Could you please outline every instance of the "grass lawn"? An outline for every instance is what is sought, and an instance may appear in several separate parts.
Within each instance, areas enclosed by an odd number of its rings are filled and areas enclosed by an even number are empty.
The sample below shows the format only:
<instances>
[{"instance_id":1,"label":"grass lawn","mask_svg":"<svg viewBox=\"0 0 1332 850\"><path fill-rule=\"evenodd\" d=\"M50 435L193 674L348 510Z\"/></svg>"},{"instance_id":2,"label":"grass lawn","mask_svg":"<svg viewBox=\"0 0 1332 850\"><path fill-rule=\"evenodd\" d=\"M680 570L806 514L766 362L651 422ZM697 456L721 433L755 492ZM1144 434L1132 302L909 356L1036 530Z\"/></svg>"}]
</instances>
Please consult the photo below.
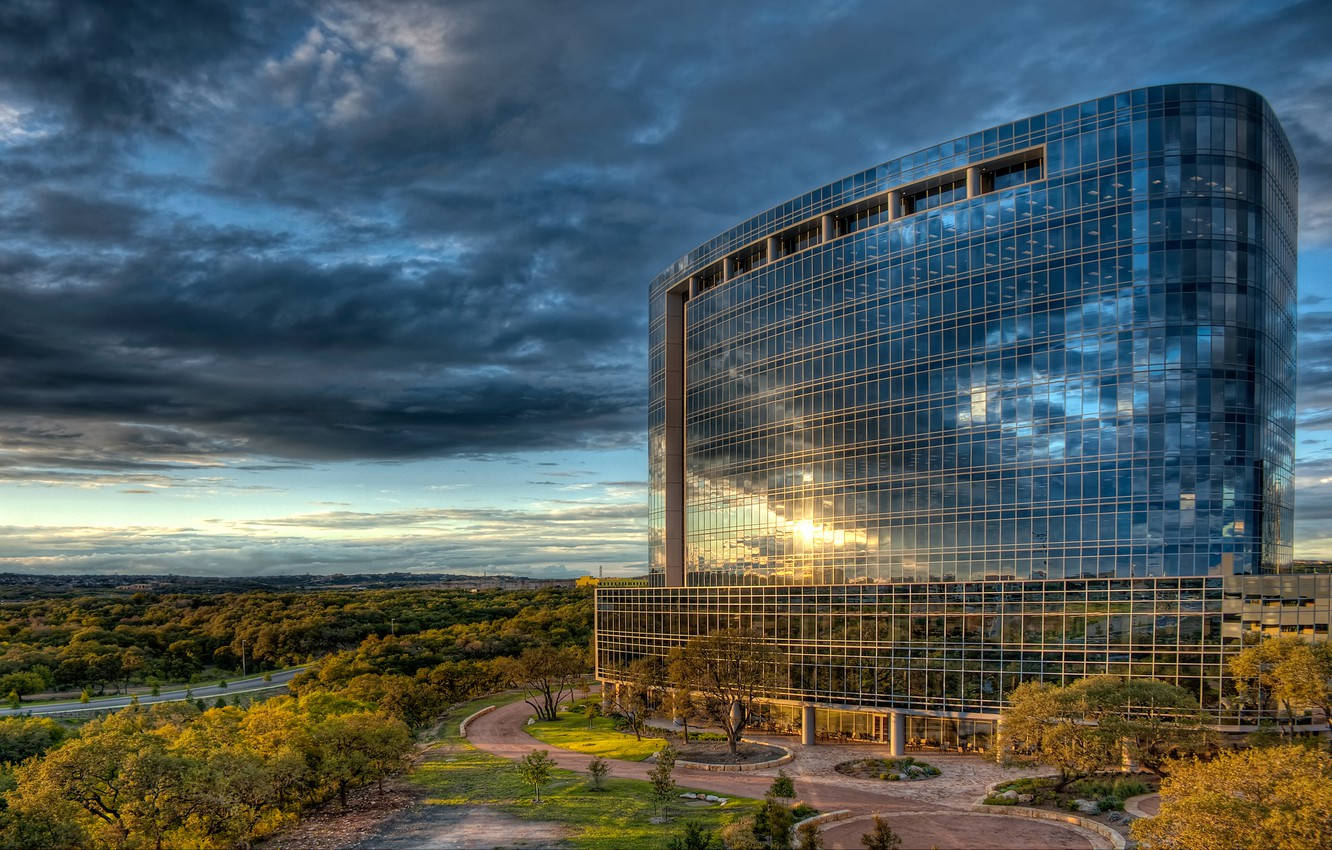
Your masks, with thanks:
<instances>
[{"instance_id":1,"label":"grass lawn","mask_svg":"<svg viewBox=\"0 0 1332 850\"><path fill-rule=\"evenodd\" d=\"M532 723L525 728L530 735L553 746L607 758L635 761L641 761L663 748L667 742L664 738L645 735L641 741L636 739L632 733L619 732L614 729L614 720L604 717L594 717L590 728L582 712L586 700L577 702L572 710L561 712L557 720Z\"/></svg>"},{"instance_id":2,"label":"grass lawn","mask_svg":"<svg viewBox=\"0 0 1332 850\"><path fill-rule=\"evenodd\" d=\"M484 705L506 699L493 697L461 707L447 718L444 729L453 731L446 739L450 749L437 760L425 761L412 770L409 778L428 792L427 804L488 806L520 818L559 823L570 828L573 845L594 850L618 850L622 848L657 848L664 845L666 837L682 829L684 820L695 820L709 830L716 830L733 819L754 813L759 801L733 797L725 806L693 809L680 804L674 807L671 824L650 824L650 820L655 814L646 780L606 779L604 792L591 791L588 777L571 771L557 769L552 772L552 781L542 790L542 804L532 804L532 788L521 781L513 762L478 750L456 735L458 722ZM677 793L700 789L681 787Z\"/></svg>"}]
</instances>

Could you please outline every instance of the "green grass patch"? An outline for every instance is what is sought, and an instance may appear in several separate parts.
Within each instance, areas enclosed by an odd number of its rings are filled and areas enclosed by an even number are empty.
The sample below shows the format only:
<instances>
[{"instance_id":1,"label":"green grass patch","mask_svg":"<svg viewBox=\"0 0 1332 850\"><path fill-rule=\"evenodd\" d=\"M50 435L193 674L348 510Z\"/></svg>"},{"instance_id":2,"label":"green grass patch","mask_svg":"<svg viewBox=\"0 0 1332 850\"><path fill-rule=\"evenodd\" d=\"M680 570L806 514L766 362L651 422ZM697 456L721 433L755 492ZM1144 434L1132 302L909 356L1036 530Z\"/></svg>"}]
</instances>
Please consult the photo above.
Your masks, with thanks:
<instances>
[{"instance_id":1,"label":"green grass patch","mask_svg":"<svg viewBox=\"0 0 1332 850\"><path fill-rule=\"evenodd\" d=\"M616 732L614 719L600 716L593 718L590 724L582 712L586 700L575 704L574 709L561 712L556 721L539 721L524 727L528 734L552 746L607 758L635 761L642 761L664 747L667 742L664 738L645 736L638 741L632 733Z\"/></svg>"},{"instance_id":2,"label":"green grass patch","mask_svg":"<svg viewBox=\"0 0 1332 850\"><path fill-rule=\"evenodd\" d=\"M684 820L698 821L706 830L715 831L735 819L754 814L759 801L732 797L725 806L692 807L679 800L667 825L650 823L656 812L650 798L650 784L642 780L607 778L604 791L592 791L589 778L573 771L555 769L551 783L543 788L541 805L532 804L532 788L522 782L513 762L478 750L456 736L458 721L487 704L513 701L513 694L471 702L450 713L443 728L452 731L449 750L415 767L408 777L427 791L427 804L487 806L524 819L559 823L569 828L571 841L576 847L594 850L618 850L625 847L658 847L666 838L682 829ZM705 790L680 786L678 793ZM586 732L586 721L580 718Z\"/></svg>"}]
</instances>

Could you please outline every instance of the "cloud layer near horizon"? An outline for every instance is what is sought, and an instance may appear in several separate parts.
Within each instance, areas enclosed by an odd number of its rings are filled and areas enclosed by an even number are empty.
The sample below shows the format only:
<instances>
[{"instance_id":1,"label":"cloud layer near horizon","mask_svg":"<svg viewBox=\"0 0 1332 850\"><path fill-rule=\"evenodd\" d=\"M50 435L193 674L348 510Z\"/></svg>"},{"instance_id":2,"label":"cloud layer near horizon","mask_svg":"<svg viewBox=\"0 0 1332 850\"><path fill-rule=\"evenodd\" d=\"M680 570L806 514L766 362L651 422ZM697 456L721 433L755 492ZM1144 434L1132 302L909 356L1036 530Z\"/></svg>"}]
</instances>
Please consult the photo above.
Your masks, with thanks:
<instances>
[{"instance_id":1,"label":"cloud layer near horizon","mask_svg":"<svg viewBox=\"0 0 1332 850\"><path fill-rule=\"evenodd\" d=\"M1326 58L1332 23L1323 3L1059 6L1006 8L985 4L670 4L489 2L131 3L111 7L74 1L6 4L0 17L0 445L0 499L21 499L22 487L93 488L140 498L254 488L283 491L301 471L362 462L398 463L641 447L645 414L645 285L661 266L737 219L845 173L989 124L1136 85L1198 79L1250 85L1271 99L1302 159L1302 249L1332 255L1332 68ZM78 538L79 555L35 524L9 529L1 562L28 568L173 569L193 562L223 572L338 561L328 527L263 540L264 557L191 559L197 533L258 541L258 529L163 520L146 507L145 523ZM1301 398L1310 464L1319 464L1332 401L1328 314L1305 316ZM564 562L560 553L514 546L482 556L445 548L420 563L535 568ZM1301 466L1301 537L1332 540L1332 487L1312 483L1317 467ZM590 535L610 540L616 564L642 560L642 528L608 522ZM594 492L584 509L643 508L642 494ZM406 543L393 555L345 554L368 568L418 562ZM488 517L545 507L526 495L484 505ZM295 504L265 513L270 529L303 512ZM393 517L358 502L355 511L390 529ZM1305 297L1332 295L1317 279ZM54 513L40 525L72 527ZM419 509L457 507L444 497Z\"/></svg>"}]
</instances>

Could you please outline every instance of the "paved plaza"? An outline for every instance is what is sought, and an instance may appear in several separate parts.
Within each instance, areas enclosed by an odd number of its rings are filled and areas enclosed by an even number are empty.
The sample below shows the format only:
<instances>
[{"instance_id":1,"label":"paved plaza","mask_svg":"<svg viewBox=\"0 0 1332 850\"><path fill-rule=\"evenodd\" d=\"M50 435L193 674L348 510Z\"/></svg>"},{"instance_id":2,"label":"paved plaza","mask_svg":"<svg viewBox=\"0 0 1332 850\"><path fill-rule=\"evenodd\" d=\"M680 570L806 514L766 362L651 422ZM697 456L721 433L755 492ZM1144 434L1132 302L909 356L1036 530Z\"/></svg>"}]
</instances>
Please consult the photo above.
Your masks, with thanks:
<instances>
[{"instance_id":1,"label":"paved plaza","mask_svg":"<svg viewBox=\"0 0 1332 850\"><path fill-rule=\"evenodd\" d=\"M756 736L754 740L775 742L795 752L795 759L780 768L793 778L798 798L824 812L851 810L858 818L829 825L824 831L827 849L860 848L859 837L871 828L870 815L883 814L903 840L903 847L960 850L964 848L1050 848L1060 850L1110 847L1107 839L1071 824L1033 820L1002 814L979 814L968 811L994 782L1042 774L1040 770L1004 768L974 755L923 753L918 756L941 769L942 776L922 781L894 782L855 779L835 772L834 765L846 760L887 756L887 747L862 744L822 744L806 747L789 739ZM480 749L514 760L535 749L546 749L559 767L584 773L590 756L541 743L527 734L524 726L532 711L524 702L515 702L475 719L468 727L467 738ZM719 794L762 798L779 769L769 768L735 773L676 770L679 785L706 789ZM646 779L652 763L610 760L612 776Z\"/></svg>"}]
</instances>

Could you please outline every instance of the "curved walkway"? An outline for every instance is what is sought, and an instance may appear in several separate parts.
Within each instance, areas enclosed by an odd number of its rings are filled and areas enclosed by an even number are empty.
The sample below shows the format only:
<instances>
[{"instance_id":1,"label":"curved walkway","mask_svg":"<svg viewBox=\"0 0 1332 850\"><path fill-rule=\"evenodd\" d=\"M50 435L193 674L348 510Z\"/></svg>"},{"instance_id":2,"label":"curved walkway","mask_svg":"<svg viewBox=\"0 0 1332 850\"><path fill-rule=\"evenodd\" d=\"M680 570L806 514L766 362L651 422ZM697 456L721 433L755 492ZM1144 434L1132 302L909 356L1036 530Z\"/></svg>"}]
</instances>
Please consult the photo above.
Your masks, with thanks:
<instances>
[{"instance_id":1,"label":"curved walkway","mask_svg":"<svg viewBox=\"0 0 1332 850\"><path fill-rule=\"evenodd\" d=\"M949 772L951 781L888 783L854 779L831 772L835 762L872 755L883 757L883 748L831 745L804 747L784 739L782 744L796 751L797 759L784 767L794 780L798 798L822 811L851 810L858 815L885 814L903 837L905 847L971 848L984 847L1037 847L1076 850L1103 846L1072 826L995 815L973 814L966 811L1002 769L973 757L930 754L926 758ZM475 747L508 759L517 759L536 749L546 749L559 767L584 773L591 756L555 747L529 736L524 727L533 709L521 701L500 707L470 722L466 736ZM778 771L774 768L742 773L677 771L676 780L683 787L702 788L721 795L762 798ZM869 827L867 820L859 819L830 826L825 832L827 848L860 847L859 838ZM646 780L652 764L609 759L611 776ZM1003 771L998 778L1013 778L1023 773Z\"/></svg>"},{"instance_id":2,"label":"curved walkway","mask_svg":"<svg viewBox=\"0 0 1332 850\"><path fill-rule=\"evenodd\" d=\"M909 812L900 814L888 813L884 817L902 840L902 850L933 848L956 850L964 848L983 848L987 850L1029 850L1033 848L1047 848L1051 850L1085 850L1108 847L1108 842L1075 826L995 814L946 812ZM866 816L833 824L822 831L825 847L829 850L844 848L862 848L860 837L873 828L872 818Z\"/></svg>"}]
</instances>

